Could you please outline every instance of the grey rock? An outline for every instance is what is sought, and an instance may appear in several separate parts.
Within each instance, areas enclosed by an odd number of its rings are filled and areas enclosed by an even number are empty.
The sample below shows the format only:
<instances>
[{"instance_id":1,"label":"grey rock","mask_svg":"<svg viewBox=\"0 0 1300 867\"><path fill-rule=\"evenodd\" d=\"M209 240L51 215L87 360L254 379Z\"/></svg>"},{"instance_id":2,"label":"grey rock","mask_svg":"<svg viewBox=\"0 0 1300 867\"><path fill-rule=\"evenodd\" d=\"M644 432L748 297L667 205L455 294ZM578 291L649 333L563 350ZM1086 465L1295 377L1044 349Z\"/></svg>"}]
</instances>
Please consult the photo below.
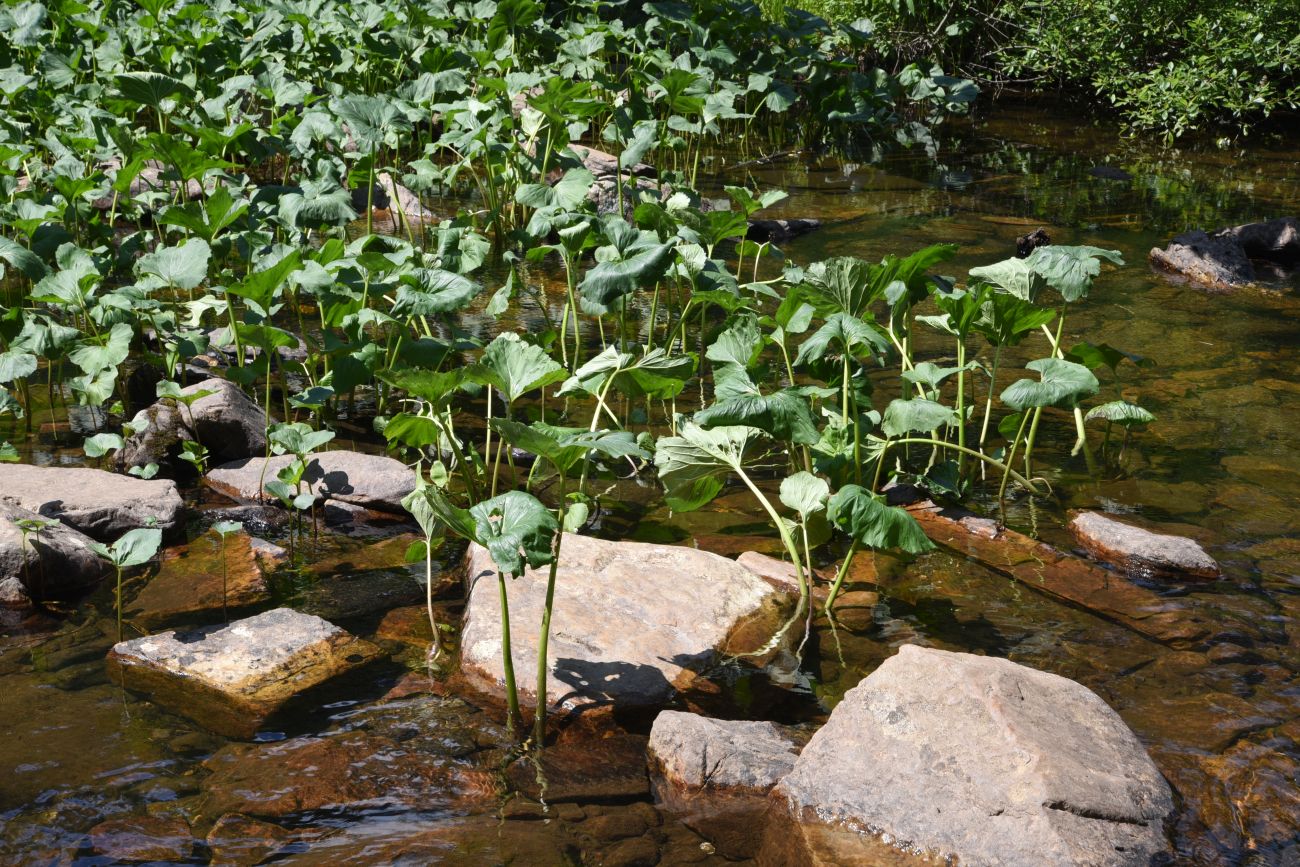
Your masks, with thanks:
<instances>
[{"instance_id":1,"label":"grey rock","mask_svg":"<svg viewBox=\"0 0 1300 867\"><path fill-rule=\"evenodd\" d=\"M304 478L305 490L310 490L323 500L331 500L384 512L405 513L400 501L414 488L415 480L414 472L402 462L384 456L340 450L311 454ZM259 485L276 478L277 473L295 459L291 454L268 458L249 458L230 462L214 468L205 476L205 482L215 490L237 500L256 501L263 492ZM274 498L266 494L268 500L274 502Z\"/></svg>"},{"instance_id":2,"label":"grey rock","mask_svg":"<svg viewBox=\"0 0 1300 867\"><path fill-rule=\"evenodd\" d=\"M578 143L571 143L570 148L588 170L598 177L609 176L614 176L621 173L625 177L629 176L638 177L654 177L657 171L651 166L644 163L637 163L620 171L618 165L618 156Z\"/></svg>"},{"instance_id":3,"label":"grey rock","mask_svg":"<svg viewBox=\"0 0 1300 867\"><path fill-rule=\"evenodd\" d=\"M765 242L782 243L819 229L822 225L820 220L809 218L798 218L796 219L752 219L748 221L747 239L761 243Z\"/></svg>"},{"instance_id":4,"label":"grey rock","mask_svg":"<svg viewBox=\"0 0 1300 867\"><path fill-rule=\"evenodd\" d=\"M212 463L223 463L265 453L267 418L261 407L233 383L226 380L211 378L182 389L183 394L190 395L203 391L212 392L187 407L165 398L137 413L131 424L138 431L126 439L124 446L116 455L119 468L143 466L151 462L163 465L173 462L181 450L183 440L196 440L208 449Z\"/></svg>"},{"instance_id":5,"label":"grey rock","mask_svg":"<svg viewBox=\"0 0 1300 867\"><path fill-rule=\"evenodd\" d=\"M772 793L794 833L773 822L763 848L806 847L786 863L867 864L886 845L900 864L914 858L950 859L971 867L1048 867L1052 865L1149 865L1169 850L1163 824L1173 811L1171 791L1133 733L1099 697L1078 683L1004 660L906 645L848 693Z\"/></svg>"},{"instance_id":6,"label":"grey rock","mask_svg":"<svg viewBox=\"0 0 1300 867\"><path fill-rule=\"evenodd\" d=\"M0 582L15 582L29 599L43 600L71 598L93 588L107 573L106 563L94 553L91 547L92 540L83 534L58 522L0 500ZM45 521L46 526L27 532L25 540L18 521Z\"/></svg>"},{"instance_id":7,"label":"grey rock","mask_svg":"<svg viewBox=\"0 0 1300 867\"><path fill-rule=\"evenodd\" d=\"M167 179L163 176L171 173L167 166L158 160L146 160L139 172L130 182L127 197L131 199L151 194L161 204L170 203L181 190L181 181L172 173L172 179ZM191 178L185 185L185 199L192 200L203 198L205 191L201 182ZM121 158L114 158L100 164L100 168L111 175L115 180L122 167ZM110 193L93 201L91 206L100 210L110 210L114 204L114 195ZM118 209L122 210L122 202L118 203Z\"/></svg>"},{"instance_id":8,"label":"grey rock","mask_svg":"<svg viewBox=\"0 0 1300 867\"><path fill-rule=\"evenodd\" d=\"M775 632L793 599L731 560L692 548L629 542L613 542L565 534L556 585L548 659L547 703L571 708L599 701L627 707L660 707L714 663L722 652L743 652L760 648ZM472 544L466 554L466 579L469 589L462 640L461 667L471 684L490 695L504 695L497 572L486 549ZM543 610L548 570L543 568L506 581L511 622L525 625L511 631L515 672L537 671L537 625ZM521 702L535 703L533 677L520 677Z\"/></svg>"},{"instance_id":9,"label":"grey rock","mask_svg":"<svg viewBox=\"0 0 1300 867\"><path fill-rule=\"evenodd\" d=\"M99 541L113 541L128 530L145 526L152 520L167 534L180 527L184 512L184 504L174 482L163 479L146 480L96 469L72 467L40 467L22 464L0 464L0 498L43 517L55 519Z\"/></svg>"},{"instance_id":10,"label":"grey rock","mask_svg":"<svg viewBox=\"0 0 1300 867\"><path fill-rule=\"evenodd\" d=\"M1248 257L1287 266L1300 263L1300 221L1295 217L1285 217L1262 222L1246 224L1222 230L1220 236L1234 238Z\"/></svg>"},{"instance_id":11,"label":"grey rock","mask_svg":"<svg viewBox=\"0 0 1300 867\"><path fill-rule=\"evenodd\" d=\"M157 704L189 717L215 733L238 738L252 737L264 721L299 694L379 658L383 653L374 645L352 635L323 619L286 608L279 608L222 626L186 631L172 631L118 643L107 657L111 677L127 688L150 696Z\"/></svg>"},{"instance_id":12,"label":"grey rock","mask_svg":"<svg viewBox=\"0 0 1300 867\"><path fill-rule=\"evenodd\" d=\"M1157 268L1206 286L1224 289L1248 285L1255 282L1256 276L1253 266L1241 246L1235 239L1218 235L1209 235L1200 229L1177 235L1165 249L1153 248L1149 254L1150 261Z\"/></svg>"},{"instance_id":13,"label":"grey rock","mask_svg":"<svg viewBox=\"0 0 1300 867\"><path fill-rule=\"evenodd\" d=\"M21 610L33 608L33 602L21 581L14 577L0 578L0 609Z\"/></svg>"},{"instance_id":14,"label":"grey rock","mask_svg":"<svg viewBox=\"0 0 1300 867\"><path fill-rule=\"evenodd\" d=\"M711 841L722 855L733 859L753 856L761 839L753 830L766 809L768 792L793 769L801 743L787 730L770 722L721 720L675 711L662 711L653 724L647 751L656 804Z\"/></svg>"},{"instance_id":15,"label":"grey rock","mask_svg":"<svg viewBox=\"0 0 1300 867\"><path fill-rule=\"evenodd\" d=\"M1091 555L1098 559L1113 564L1128 573L1142 577L1185 577L1211 580L1220 577L1221 571L1216 561L1195 541L1181 536L1155 533L1096 512L1080 511L1072 516L1069 527L1076 538Z\"/></svg>"}]
</instances>

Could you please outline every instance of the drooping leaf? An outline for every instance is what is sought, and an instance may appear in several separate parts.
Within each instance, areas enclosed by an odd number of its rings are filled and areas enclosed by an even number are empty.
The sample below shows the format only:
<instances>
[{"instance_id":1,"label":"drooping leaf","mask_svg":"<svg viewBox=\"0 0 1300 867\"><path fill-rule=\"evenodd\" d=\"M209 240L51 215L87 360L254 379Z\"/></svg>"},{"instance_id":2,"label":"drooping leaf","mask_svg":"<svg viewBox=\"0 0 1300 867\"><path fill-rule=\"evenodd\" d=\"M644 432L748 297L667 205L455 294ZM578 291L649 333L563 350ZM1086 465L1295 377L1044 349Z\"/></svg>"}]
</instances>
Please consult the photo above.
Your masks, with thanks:
<instances>
[{"instance_id":1,"label":"drooping leaf","mask_svg":"<svg viewBox=\"0 0 1300 867\"><path fill-rule=\"evenodd\" d=\"M469 507L469 513L475 521L475 540L486 547L500 571L510 575L522 574L526 566L536 568L549 564L554 557L554 539L559 530L559 524L554 514L532 495L521 491L510 491Z\"/></svg>"},{"instance_id":2,"label":"drooping leaf","mask_svg":"<svg viewBox=\"0 0 1300 867\"><path fill-rule=\"evenodd\" d=\"M1037 382L1027 379L1018 380L1006 388L1001 395L1001 401L1014 410L1021 411L1031 407L1048 406L1072 407L1080 398L1096 394L1099 388L1098 380L1085 366L1056 358L1044 358L1029 362L1025 367L1040 373L1042 379Z\"/></svg>"},{"instance_id":3,"label":"drooping leaf","mask_svg":"<svg viewBox=\"0 0 1300 867\"><path fill-rule=\"evenodd\" d=\"M564 380L568 376L565 368L549 356L545 349L525 342L514 332L502 332L485 348L481 361L490 383L504 395L508 403L513 403L526 393Z\"/></svg>"},{"instance_id":4,"label":"drooping leaf","mask_svg":"<svg viewBox=\"0 0 1300 867\"><path fill-rule=\"evenodd\" d=\"M941 427L958 424L957 414L952 408L931 400L918 398L907 400L895 399L888 405L881 422L881 429L890 438L901 436L910 432L929 432Z\"/></svg>"},{"instance_id":5,"label":"drooping leaf","mask_svg":"<svg viewBox=\"0 0 1300 867\"><path fill-rule=\"evenodd\" d=\"M889 341L879 331L863 320L845 313L835 313L801 344L794 363L798 366L825 358L833 346L856 357L873 354L885 354L889 349Z\"/></svg>"},{"instance_id":6,"label":"drooping leaf","mask_svg":"<svg viewBox=\"0 0 1300 867\"><path fill-rule=\"evenodd\" d=\"M1120 400L1116 400L1093 408L1085 415L1085 421L1092 421L1097 418L1128 428L1148 424L1157 418L1143 407Z\"/></svg>"},{"instance_id":7,"label":"drooping leaf","mask_svg":"<svg viewBox=\"0 0 1300 867\"><path fill-rule=\"evenodd\" d=\"M1100 273L1102 258L1118 266L1125 263L1119 251L1087 246L1048 245L1037 248L1023 261L1042 277L1048 285L1057 290L1066 302L1072 303L1086 296L1094 278Z\"/></svg>"},{"instance_id":8,"label":"drooping leaf","mask_svg":"<svg viewBox=\"0 0 1300 867\"><path fill-rule=\"evenodd\" d=\"M678 436L659 438L655 450L655 465L660 479L665 488L665 498L669 506L676 511L693 511L713 500L723 489L726 477L742 468L747 448L761 432L745 426L730 426L705 429L689 421L683 424Z\"/></svg>"},{"instance_id":9,"label":"drooping leaf","mask_svg":"<svg viewBox=\"0 0 1300 867\"><path fill-rule=\"evenodd\" d=\"M825 509L831 491L826 481L806 471L800 471L788 477L781 482L779 493L780 500L786 506L799 514L805 521L812 515Z\"/></svg>"},{"instance_id":10,"label":"drooping leaf","mask_svg":"<svg viewBox=\"0 0 1300 867\"><path fill-rule=\"evenodd\" d=\"M7 384L17 379L29 376L37 370L38 360L36 356L30 353L13 350L0 353L0 384Z\"/></svg>"},{"instance_id":11,"label":"drooping leaf","mask_svg":"<svg viewBox=\"0 0 1300 867\"><path fill-rule=\"evenodd\" d=\"M174 247L163 247L141 257L135 265L135 272L143 285L149 288L171 287L189 291L197 287L207 278L211 249L204 239L194 237Z\"/></svg>"},{"instance_id":12,"label":"drooping leaf","mask_svg":"<svg viewBox=\"0 0 1300 867\"><path fill-rule=\"evenodd\" d=\"M882 498L855 484L849 484L837 491L830 499L828 506L828 517L833 524L865 546L874 549L901 550L908 553L919 554L935 548L915 519L906 510L886 505Z\"/></svg>"}]
</instances>

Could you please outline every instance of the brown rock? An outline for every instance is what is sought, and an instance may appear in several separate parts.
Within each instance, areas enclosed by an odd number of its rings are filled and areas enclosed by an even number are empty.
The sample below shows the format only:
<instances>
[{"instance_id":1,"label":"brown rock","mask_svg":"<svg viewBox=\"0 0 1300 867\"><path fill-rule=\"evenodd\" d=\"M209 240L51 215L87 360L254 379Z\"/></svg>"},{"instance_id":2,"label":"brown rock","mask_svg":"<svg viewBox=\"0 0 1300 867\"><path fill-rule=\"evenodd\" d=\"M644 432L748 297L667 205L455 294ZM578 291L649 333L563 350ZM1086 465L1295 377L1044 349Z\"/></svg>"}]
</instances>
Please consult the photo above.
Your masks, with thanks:
<instances>
[{"instance_id":1,"label":"brown rock","mask_svg":"<svg viewBox=\"0 0 1300 867\"><path fill-rule=\"evenodd\" d=\"M282 850L297 837L294 832L277 825L230 812L220 817L209 832L206 841L212 855L211 865L222 865L226 867L254 867Z\"/></svg>"},{"instance_id":2,"label":"brown rock","mask_svg":"<svg viewBox=\"0 0 1300 867\"><path fill-rule=\"evenodd\" d=\"M217 532L207 532L185 547L172 549L164 554L158 571L128 606L127 613L131 620L149 631L173 623L207 621L223 618L223 581L225 589L225 611L237 614L270 601L271 593L248 535L242 532L231 533L223 539Z\"/></svg>"},{"instance_id":3,"label":"brown rock","mask_svg":"<svg viewBox=\"0 0 1300 867\"><path fill-rule=\"evenodd\" d=\"M31 600L67 599L93 588L107 573L107 564L93 552L89 537L57 521L24 509L0 499L0 582L10 582L15 600L19 594L30 604ZM18 522L37 529L30 529L25 535ZM6 493L0 488L0 498Z\"/></svg>"},{"instance_id":4,"label":"brown rock","mask_svg":"<svg viewBox=\"0 0 1300 867\"><path fill-rule=\"evenodd\" d=\"M1149 253L1149 261L1156 268L1212 288L1228 289L1253 284L1256 279L1255 271L1242 247L1235 239L1217 234L1209 235L1200 229L1176 235L1165 249L1152 248Z\"/></svg>"},{"instance_id":5,"label":"brown rock","mask_svg":"<svg viewBox=\"0 0 1300 867\"><path fill-rule=\"evenodd\" d=\"M90 833L90 842L95 853L120 861L131 862L173 862L189 860L193 852L193 836L189 827L183 819L172 817L139 816L106 821L94 827Z\"/></svg>"},{"instance_id":6,"label":"brown rock","mask_svg":"<svg viewBox=\"0 0 1300 867\"><path fill-rule=\"evenodd\" d=\"M226 380L210 378L182 389L181 393L188 396L201 392L210 392L187 407L173 400L163 399L139 412L130 423L136 432L128 436L123 447L114 457L120 470L153 462L164 466L177 460L184 440L198 440L208 451L214 464L265 454L267 418L261 407L235 384Z\"/></svg>"},{"instance_id":7,"label":"brown rock","mask_svg":"<svg viewBox=\"0 0 1300 867\"><path fill-rule=\"evenodd\" d=\"M773 589L795 595L799 594L799 586L797 574L793 564L787 561L751 550L743 552L736 558L736 562L767 582ZM806 576L810 585L810 594L813 601L823 602L828 596L828 587L816 584L816 580L820 575Z\"/></svg>"},{"instance_id":8,"label":"brown rock","mask_svg":"<svg viewBox=\"0 0 1300 867\"><path fill-rule=\"evenodd\" d=\"M722 654L755 650L775 633L792 602L788 594L779 593L736 562L691 548L628 542L613 542L565 534L556 584L548 659L551 671L546 698L549 704L574 708L595 702L611 702L620 707L663 706L677 691L696 687L697 676ZM485 548L472 544L466 554L466 579L470 588L461 645L461 668L470 684L490 695L503 696L498 582L495 565ZM506 581L511 621L533 625L541 621L549 570L528 570L519 578ZM537 630L512 630L512 650L516 672L536 671ZM521 702L535 703L530 677L519 680Z\"/></svg>"},{"instance_id":9,"label":"brown rock","mask_svg":"<svg viewBox=\"0 0 1300 867\"><path fill-rule=\"evenodd\" d=\"M639 837L624 840L605 850L601 854L599 862L603 867L652 867L660 863L659 847L654 840L644 837Z\"/></svg>"},{"instance_id":10,"label":"brown rock","mask_svg":"<svg viewBox=\"0 0 1300 867\"><path fill-rule=\"evenodd\" d=\"M1122 522L1096 512L1081 511L1072 516L1069 527L1075 537L1092 556L1116 566L1129 574L1145 577L1192 578L1210 580L1220 577L1221 573L1217 563L1194 541L1183 537L1156 533Z\"/></svg>"},{"instance_id":11,"label":"brown rock","mask_svg":"<svg viewBox=\"0 0 1300 867\"><path fill-rule=\"evenodd\" d=\"M374 635L376 639L392 640L419 647L428 647L432 642L432 631L426 606L403 606L386 613L377 627Z\"/></svg>"},{"instance_id":12,"label":"brown rock","mask_svg":"<svg viewBox=\"0 0 1300 867\"><path fill-rule=\"evenodd\" d=\"M378 648L317 617L281 608L221 626L183 632L174 631L118 643L108 656L109 676L129 689L149 695L156 703L189 717L214 732L237 738L250 738L266 720L296 696L383 656Z\"/></svg>"},{"instance_id":13,"label":"brown rock","mask_svg":"<svg viewBox=\"0 0 1300 867\"><path fill-rule=\"evenodd\" d=\"M527 758L514 762L506 772L512 787L527 797L552 803L569 802L587 803L620 802L646 797L650 790L645 761L647 739L643 736L620 734L614 736L574 742L561 742L546 748L537 761Z\"/></svg>"},{"instance_id":14,"label":"brown rock","mask_svg":"<svg viewBox=\"0 0 1300 867\"><path fill-rule=\"evenodd\" d=\"M609 842L643 835L648 829L645 820L641 816L627 812L614 812L589 818L581 825L581 831L598 841Z\"/></svg>"}]
</instances>

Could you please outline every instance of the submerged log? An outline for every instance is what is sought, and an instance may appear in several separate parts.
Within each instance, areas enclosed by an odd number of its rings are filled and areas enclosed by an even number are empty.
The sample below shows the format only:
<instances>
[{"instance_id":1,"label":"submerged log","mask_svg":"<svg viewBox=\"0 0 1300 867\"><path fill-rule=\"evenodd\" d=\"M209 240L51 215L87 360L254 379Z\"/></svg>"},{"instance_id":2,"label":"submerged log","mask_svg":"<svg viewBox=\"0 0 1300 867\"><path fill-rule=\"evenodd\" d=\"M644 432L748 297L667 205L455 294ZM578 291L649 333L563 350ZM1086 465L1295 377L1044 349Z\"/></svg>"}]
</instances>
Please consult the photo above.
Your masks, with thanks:
<instances>
[{"instance_id":1,"label":"submerged log","mask_svg":"<svg viewBox=\"0 0 1300 867\"><path fill-rule=\"evenodd\" d=\"M1045 595L1089 611L1155 641L1174 647L1185 647L1209 636L1210 624L1196 614L1120 576L1015 531L999 526L996 522L961 509L938 506L913 487L899 486L888 491L891 505L904 505L934 542L962 554Z\"/></svg>"}]
</instances>

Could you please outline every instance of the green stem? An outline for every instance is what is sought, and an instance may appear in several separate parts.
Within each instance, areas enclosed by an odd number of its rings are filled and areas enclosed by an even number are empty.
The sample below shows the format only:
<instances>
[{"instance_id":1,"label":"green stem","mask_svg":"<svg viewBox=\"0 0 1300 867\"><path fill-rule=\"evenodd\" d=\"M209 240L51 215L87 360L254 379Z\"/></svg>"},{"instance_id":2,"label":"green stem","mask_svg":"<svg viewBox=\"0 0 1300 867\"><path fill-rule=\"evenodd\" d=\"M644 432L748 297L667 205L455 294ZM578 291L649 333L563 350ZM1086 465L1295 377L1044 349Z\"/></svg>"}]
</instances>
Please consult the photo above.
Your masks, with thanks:
<instances>
[{"instance_id":1,"label":"green stem","mask_svg":"<svg viewBox=\"0 0 1300 867\"><path fill-rule=\"evenodd\" d=\"M518 728L521 717L512 659L506 579L504 573L497 572L501 613L502 657L507 704L507 729L509 736L513 739Z\"/></svg>"},{"instance_id":2,"label":"green stem","mask_svg":"<svg viewBox=\"0 0 1300 867\"><path fill-rule=\"evenodd\" d=\"M882 461L889 448L895 445L910 444L928 445L938 447L957 450L972 457L976 458L1004 471L1034 494L1038 496L1042 493L1029 479L1014 471L1007 464L971 449L937 439L917 437L888 440L881 456Z\"/></svg>"},{"instance_id":3,"label":"green stem","mask_svg":"<svg viewBox=\"0 0 1300 867\"><path fill-rule=\"evenodd\" d=\"M829 592L828 597L824 605L824 611L829 615L843 583L847 575L852 560L861 545L859 539L855 537L852 541Z\"/></svg>"}]
</instances>

